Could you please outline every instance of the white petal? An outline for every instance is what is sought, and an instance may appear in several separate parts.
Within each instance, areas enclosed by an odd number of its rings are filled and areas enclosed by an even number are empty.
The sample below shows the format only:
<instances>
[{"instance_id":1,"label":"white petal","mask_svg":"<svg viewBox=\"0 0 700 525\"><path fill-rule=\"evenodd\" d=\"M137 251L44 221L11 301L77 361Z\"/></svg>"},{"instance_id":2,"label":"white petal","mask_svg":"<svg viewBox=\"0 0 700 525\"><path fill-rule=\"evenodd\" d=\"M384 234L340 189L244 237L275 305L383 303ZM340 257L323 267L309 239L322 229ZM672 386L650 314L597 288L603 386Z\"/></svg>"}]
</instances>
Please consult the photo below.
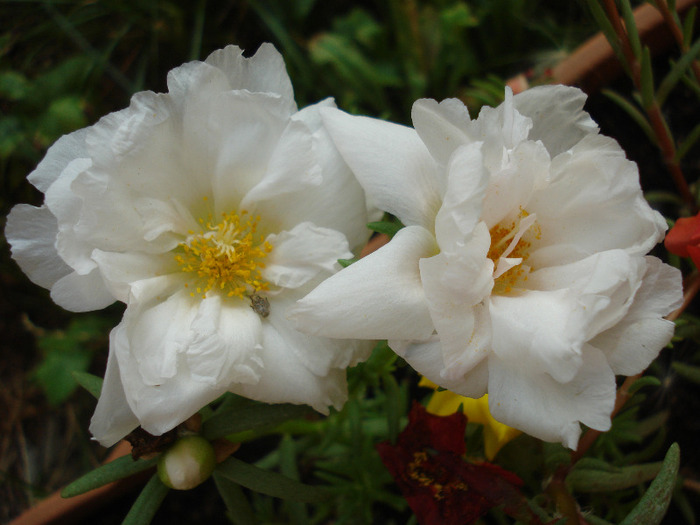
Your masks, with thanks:
<instances>
[{"instance_id":1,"label":"white petal","mask_svg":"<svg viewBox=\"0 0 700 525\"><path fill-rule=\"evenodd\" d=\"M504 102L496 108L483 107L476 121L472 123L472 133L477 139L485 142L483 151L487 167L500 166L504 150L512 149L520 143L527 139L529 132L532 127L532 119L520 114L514 107L511 88L506 88Z\"/></svg>"},{"instance_id":2,"label":"white petal","mask_svg":"<svg viewBox=\"0 0 700 525\"><path fill-rule=\"evenodd\" d=\"M598 127L588 114L583 109L587 96L577 88L560 85L540 86L529 89L512 97L515 110L533 120L533 126L529 135L530 140L541 140L552 157L572 147L586 135L598 133Z\"/></svg>"},{"instance_id":3,"label":"white petal","mask_svg":"<svg viewBox=\"0 0 700 525\"><path fill-rule=\"evenodd\" d=\"M242 198L261 181L267 172L269 161L286 127L289 117L284 108L284 100L265 94L237 91L221 93L189 109L185 116L185 140L190 142L194 157L199 163L199 169L207 171L212 180L212 189L216 205L215 214L237 210Z\"/></svg>"},{"instance_id":4,"label":"white petal","mask_svg":"<svg viewBox=\"0 0 700 525\"><path fill-rule=\"evenodd\" d=\"M96 268L86 275L83 275L73 272L59 279L51 288L51 297L54 302L65 309L76 312L83 312L101 309L113 303L116 299L109 291L106 287L99 270Z\"/></svg>"},{"instance_id":5,"label":"white petal","mask_svg":"<svg viewBox=\"0 0 700 525\"><path fill-rule=\"evenodd\" d=\"M533 245L530 262L534 268L567 263L604 250L623 249L634 255L643 255L662 239L666 224L662 216L650 208L644 199L640 189L636 165L626 159L623 152L614 140L598 135L588 135L571 150L553 159L551 169L552 179L549 185L536 193L528 205L527 212L536 213L541 231L541 241Z\"/></svg>"},{"instance_id":6,"label":"white petal","mask_svg":"<svg viewBox=\"0 0 700 525\"><path fill-rule=\"evenodd\" d=\"M432 256L436 249L433 236L419 225L401 229L388 244L326 280L291 309L289 316L300 330L313 335L338 338L383 339L389 338L412 339L425 339L434 331L420 279L419 258Z\"/></svg>"},{"instance_id":7,"label":"white petal","mask_svg":"<svg viewBox=\"0 0 700 525\"><path fill-rule=\"evenodd\" d=\"M50 186L59 176L70 162L78 158L84 158L88 156L86 151L85 138L90 128L85 128L61 137L51 146L43 160L39 163L37 167L27 178L36 188L45 193Z\"/></svg>"},{"instance_id":8,"label":"white petal","mask_svg":"<svg viewBox=\"0 0 700 525\"><path fill-rule=\"evenodd\" d=\"M188 206L198 203L201 198L209 193L211 173L198 163L199 157L195 155L193 145L183 137L183 119L182 110L176 107L169 95L141 92L133 95L129 108L106 116L90 129L87 140L95 171L99 174L109 174L110 178L125 186L128 193L140 197L160 198L164 200L176 199Z\"/></svg>"},{"instance_id":9,"label":"white petal","mask_svg":"<svg viewBox=\"0 0 700 525\"><path fill-rule=\"evenodd\" d=\"M568 289L577 296L576 300L582 310L578 310L586 319L586 339L590 339L600 332L613 326L625 316L630 308L636 292L641 285L646 266L644 257L632 257L622 250L611 250L598 253L585 259L570 264L538 270L530 274L525 284L527 288L543 291Z\"/></svg>"},{"instance_id":10,"label":"white petal","mask_svg":"<svg viewBox=\"0 0 700 525\"><path fill-rule=\"evenodd\" d=\"M78 175L71 185L72 192L81 198L80 216L77 222L69 222L60 230L58 249L61 256L81 273L91 270L95 263L89 258L95 248L105 251L116 252L142 251L148 253L162 253L171 249L177 241L172 235L161 235L154 239L148 240L154 232L152 221L141 216L142 212L148 213L143 201L139 201L137 196L132 193L128 186L109 174L89 170Z\"/></svg>"},{"instance_id":11,"label":"white petal","mask_svg":"<svg viewBox=\"0 0 700 525\"><path fill-rule=\"evenodd\" d=\"M373 343L368 341L361 341L354 339L330 339L303 334L295 329L287 317L289 309L303 294L297 290L270 297L270 313L263 325L263 330L266 334L271 330L277 333L268 335L275 341L286 341L287 347L286 352L293 352L297 359L301 363L316 376L324 376L330 373L333 368L344 369L366 359L371 351Z\"/></svg>"},{"instance_id":12,"label":"white petal","mask_svg":"<svg viewBox=\"0 0 700 525\"><path fill-rule=\"evenodd\" d=\"M321 177L320 183L315 185L303 185L296 183L296 191L292 193L274 193L272 197L257 203L255 208L267 224L277 224L273 231L288 229L301 222L309 221L319 226L337 230L345 234L353 251L358 251L367 241L370 233L365 224L381 217L381 213L375 208L367 205L364 191L336 148L321 121L319 110L324 107L334 107L334 103L330 98L315 105L307 107L292 117L293 122L302 123L311 131L311 151L303 156L299 152L304 149L296 145L290 159L281 159L303 173L306 169L300 163L312 163L313 168ZM296 173L291 179L295 181L303 179ZM250 193L245 200L250 200Z\"/></svg>"},{"instance_id":13,"label":"white petal","mask_svg":"<svg viewBox=\"0 0 700 525\"><path fill-rule=\"evenodd\" d=\"M449 160L447 168L447 185L442 205L437 214L435 221L435 228L437 240L442 250L449 250L457 244L464 242L465 238L469 236L480 221L482 205L488 182L488 174L484 168L481 152L481 143L474 143L457 149Z\"/></svg>"},{"instance_id":14,"label":"white petal","mask_svg":"<svg viewBox=\"0 0 700 525\"><path fill-rule=\"evenodd\" d=\"M445 99L439 103L432 99L420 99L413 104L411 116L416 131L434 159L444 166L448 164L450 157L456 148L477 140L469 134L471 122L468 111L463 102L458 99Z\"/></svg>"},{"instance_id":15,"label":"white petal","mask_svg":"<svg viewBox=\"0 0 700 525\"><path fill-rule=\"evenodd\" d=\"M240 90L244 89L253 92L263 92L279 94L288 101L290 114L296 110L291 82L287 74L283 58L273 45L268 43L263 43L252 57L246 59L242 55L242 51L239 47L231 45L219 50L215 51L208 56L205 62L220 69L226 74L231 88Z\"/></svg>"},{"instance_id":16,"label":"white petal","mask_svg":"<svg viewBox=\"0 0 700 525\"><path fill-rule=\"evenodd\" d=\"M243 301L225 301L222 305L222 299L216 295L202 300L196 315L191 324L192 338L186 350L186 361L193 380L204 383L215 389L232 382L243 383L255 383L260 379L256 364L260 363L256 355L260 348L261 334L261 323L256 313Z\"/></svg>"},{"instance_id":17,"label":"white petal","mask_svg":"<svg viewBox=\"0 0 700 525\"><path fill-rule=\"evenodd\" d=\"M494 355L489 358L489 407L494 419L545 441L560 442L572 449L576 448L580 432L579 422L597 430L604 431L610 429L610 417L615 401L615 377L601 352L587 345L583 350L581 367L577 375L570 382L559 383L546 373L534 373L522 365L525 358L503 360Z\"/></svg>"},{"instance_id":18,"label":"white petal","mask_svg":"<svg viewBox=\"0 0 700 525\"><path fill-rule=\"evenodd\" d=\"M455 379L465 374L485 357L490 349L490 329L487 310L480 304L490 294L493 284L493 262L485 256L489 245L489 236L482 222L472 240L464 246L461 253L449 253L443 252L433 257L421 259L420 264L421 277L433 323L442 343L443 357L445 369L442 373L443 378Z\"/></svg>"},{"instance_id":19,"label":"white petal","mask_svg":"<svg viewBox=\"0 0 700 525\"><path fill-rule=\"evenodd\" d=\"M444 373L446 369L442 358L444 354L439 338L435 335L431 340L421 343L409 344L402 348L403 344L393 341L389 341L390 347L396 351L418 372L436 384L453 392L467 397L478 398L486 393L489 375L488 360L482 360L461 377L447 378Z\"/></svg>"},{"instance_id":20,"label":"white petal","mask_svg":"<svg viewBox=\"0 0 700 525\"><path fill-rule=\"evenodd\" d=\"M256 382L259 360L255 354L260 331L260 320L241 298L239 306L232 309L221 306L220 298L194 299L182 290L161 303L157 294L160 284L156 282L151 284L144 283L143 297L148 297L149 293L156 295L142 304L130 304L122 322L126 334L115 347L125 391L131 408L147 431L157 435L169 430L224 393L232 381Z\"/></svg>"},{"instance_id":21,"label":"white petal","mask_svg":"<svg viewBox=\"0 0 700 525\"><path fill-rule=\"evenodd\" d=\"M430 294L429 301L437 300L441 297L452 303L473 306L489 295L493 286L493 263L487 256L491 240L489 233L484 223L479 223L469 236L451 246L442 249L441 253L429 258L424 258L420 261L421 277L426 293Z\"/></svg>"},{"instance_id":22,"label":"white petal","mask_svg":"<svg viewBox=\"0 0 700 525\"><path fill-rule=\"evenodd\" d=\"M131 252L123 253L94 250L91 257L97 264L104 280L105 285L117 300L125 303L129 302L132 283L176 272L178 269L172 253L160 254L147 254L140 252ZM183 288L185 281L184 276L181 280Z\"/></svg>"},{"instance_id":23,"label":"white petal","mask_svg":"<svg viewBox=\"0 0 700 525\"><path fill-rule=\"evenodd\" d=\"M614 326L591 340L591 344L604 352L615 374L634 375L645 370L663 347L670 341L675 327L674 323L661 318L680 306L683 298L680 272L675 268L666 265L654 257L646 257L647 267L641 286L634 297L634 302L624 318Z\"/></svg>"},{"instance_id":24,"label":"white petal","mask_svg":"<svg viewBox=\"0 0 700 525\"><path fill-rule=\"evenodd\" d=\"M489 183L482 207L483 208L482 219L490 229L503 220L511 220L524 209L532 214L529 204L531 197L538 187L542 186L548 177L550 168L550 157L542 144L530 141L518 143L513 149L503 150L501 158L497 164L489 166Z\"/></svg>"},{"instance_id":25,"label":"white petal","mask_svg":"<svg viewBox=\"0 0 700 525\"><path fill-rule=\"evenodd\" d=\"M79 158L74 160L67 165L61 174L47 190L45 197L45 204L56 217L58 228L55 243L58 254L75 270L82 274L86 274L93 270L95 266L89 255L92 250L89 242L72 235L72 230L79 219L82 203L82 199L72 191L72 183L82 173L92 165L90 159Z\"/></svg>"},{"instance_id":26,"label":"white petal","mask_svg":"<svg viewBox=\"0 0 700 525\"><path fill-rule=\"evenodd\" d=\"M265 262L266 266L261 272L264 279L276 286L287 288L297 288L318 277L325 277L341 270L337 259L352 258L353 254L349 250L347 241L342 233L325 228L321 228L309 223L303 223L298 225L291 230L268 236L266 240L272 244L273 249Z\"/></svg>"},{"instance_id":27,"label":"white petal","mask_svg":"<svg viewBox=\"0 0 700 525\"><path fill-rule=\"evenodd\" d=\"M110 447L139 426L139 421L132 411L127 401L121 379L118 363L113 351L110 351L102 388L95 411L90 423L89 430L95 439L104 447ZM123 326L119 325L110 333L110 348L117 344L116 339L123 336Z\"/></svg>"},{"instance_id":28,"label":"white petal","mask_svg":"<svg viewBox=\"0 0 700 525\"><path fill-rule=\"evenodd\" d=\"M38 208L28 205L21 204L14 207L8 216L5 231L5 235L12 249L12 256L32 281L42 287L49 288L57 281L73 271L58 255L55 246L57 230L56 217L44 206Z\"/></svg>"},{"instance_id":29,"label":"white petal","mask_svg":"<svg viewBox=\"0 0 700 525\"><path fill-rule=\"evenodd\" d=\"M231 391L255 400L271 403L281 403L308 404L321 413L328 414L328 407L332 406L339 410L347 399L347 387L344 369L332 369L321 375L317 375L297 357L308 350L304 347L296 348L296 344L305 344L305 340L296 338L290 341L287 336L292 332L286 329L280 332L274 324L266 323L263 326L263 339L260 357L264 365L261 371L260 381L256 385L235 384L231 385Z\"/></svg>"},{"instance_id":30,"label":"white petal","mask_svg":"<svg viewBox=\"0 0 700 525\"><path fill-rule=\"evenodd\" d=\"M321 113L325 124L333 140L370 199L381 209L395 215L406 225L420 225L432 231L435 215L439 208L445 182L435 162L414 130L407 127L366 117L352 116L335 109L324 109Z\"/></svg>"},{"instance_id":31,"label":"white petal","mask_svg":"<svg viewBox=\"0 0 700 525\"><path fill-rule=\"evenodd\" d=\"M565 382L571 380L577 373L581 364L581 348L585 341L585 318L582 305L577 302L577 295L567 290L560 290L545 292L527 290L512 296L492 296L489 307L493 334L493 350L502 360L510 362L516 360L521 361L520 366L530 374L547 372L559 381Z\"/></svg>"},{"instance_id":32,"label":"white petal","mask_svg":"<svg viewBox=\"0 0 700 525\"><path fill-rule=\"evenodd\" d=\"M321 184L322 178L320 167L316 161L316 153L313 147L311 132L303 122L291 120L281 136L269 160L266 172L260 182L250 190L241 202L241 209L255 210L255 202L262 200L268 200L274 198L281 200L288 198L290 193L312 188Z\"/></svg>"}]
</instances>

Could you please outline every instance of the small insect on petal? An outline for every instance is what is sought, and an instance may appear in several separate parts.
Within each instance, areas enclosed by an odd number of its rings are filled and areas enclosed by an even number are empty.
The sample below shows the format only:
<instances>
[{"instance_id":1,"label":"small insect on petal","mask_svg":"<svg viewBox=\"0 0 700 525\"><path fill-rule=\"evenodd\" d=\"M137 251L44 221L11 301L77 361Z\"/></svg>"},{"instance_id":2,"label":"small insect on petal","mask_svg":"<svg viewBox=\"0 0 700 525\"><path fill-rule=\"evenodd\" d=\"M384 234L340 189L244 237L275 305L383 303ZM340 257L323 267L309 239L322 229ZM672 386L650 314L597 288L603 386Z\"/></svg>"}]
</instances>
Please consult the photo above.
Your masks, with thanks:
<instances>
[{"instance_id":1,"label":"small insect on petal","mask_svg":"<svg viewBox=\"0 0 700 525\"><path fill-rule=\"evenodd\" d=\"M249 296L251 300L251 308L259 315L264 318L268 317L270 313L270 305L269 301L266 297L255 294Z\"/></svg>"}]
</instances>

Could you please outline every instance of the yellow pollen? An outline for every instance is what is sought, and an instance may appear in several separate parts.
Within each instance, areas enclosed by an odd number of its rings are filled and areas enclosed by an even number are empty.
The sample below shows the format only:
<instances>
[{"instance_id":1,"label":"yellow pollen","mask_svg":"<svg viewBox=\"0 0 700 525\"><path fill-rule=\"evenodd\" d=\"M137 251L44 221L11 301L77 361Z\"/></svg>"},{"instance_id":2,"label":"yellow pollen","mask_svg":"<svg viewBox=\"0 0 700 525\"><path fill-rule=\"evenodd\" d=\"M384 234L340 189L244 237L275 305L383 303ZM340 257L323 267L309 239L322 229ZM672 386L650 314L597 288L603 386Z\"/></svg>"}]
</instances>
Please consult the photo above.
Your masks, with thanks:
<instances>
[{"instance_id":1,"label":"yellow pollen","mask_svg":"<svg viewBox=\"0 0 700 525\"><path fill-rule=\"evenodd\" d=\"M504 255L509 258L522 258L522 262L505 272L495 279L493 293L498 294L510 293L514 287L527 279L531 268L525 264L529 256L532 240L541 238L541 230L536 221L520 238L511 251ZM501 223L490 229L491 243L487 256L491 259L496 268L499 260L510 245L512 240L519 232L521 221L530 214L521 207L520 212L514 221L505 224Z\"/></svg>"},{"instance_id":2,"label":"yellow pollen","mask_svg":"<svg viewBox=\"0 0 700 525\"><path fill-rule=\"evenodd\" d=\"M220 222L214 225L210 216L208 221L198 219L203 231L197 234L191 233L187 240L179 244L175 258L182 271L196 275L194 286L184 285L191 290L190 296L200 295L204 298L209 291L218 291L228 297L243 297L269 288L269 284L263 280L260 270L266 266L262 260L272 251L272 245L256 232L260 216L250 217L245 210L240 213L222 213Z\"/></svg>"}]
</instances>

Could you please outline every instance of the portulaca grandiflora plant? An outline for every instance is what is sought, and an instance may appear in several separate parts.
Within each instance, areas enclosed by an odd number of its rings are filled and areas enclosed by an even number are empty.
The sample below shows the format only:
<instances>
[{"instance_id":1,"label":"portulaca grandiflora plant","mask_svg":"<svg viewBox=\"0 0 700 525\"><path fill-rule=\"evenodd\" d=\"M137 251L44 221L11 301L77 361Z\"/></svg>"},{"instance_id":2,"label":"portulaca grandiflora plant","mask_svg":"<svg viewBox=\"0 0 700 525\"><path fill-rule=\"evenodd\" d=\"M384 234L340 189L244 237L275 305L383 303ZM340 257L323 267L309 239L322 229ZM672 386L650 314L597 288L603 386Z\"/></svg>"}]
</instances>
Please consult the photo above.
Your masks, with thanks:
<instances>
[{"instance_id":1,"label":"portulaca grandiflora plant","mask_svg":"<svg viewBox=\"0 0 700 525\"><path fill-rule=\"evenodd\" d=\"M503 105L484 109L474 121L460 100L417 100L412 109L414 128L341 112L330 99L298 111L283 60L271 45L264 45L249 59L234 45L170 71L166 94L136 93L129 107L58 140L28 180L46 195L43 206L17 205L8 217L6 234L16 261L34 282L49 289L54 302L71 311L99 310L118 300L127 306L121 322L112 330L104 383L82 376L83 385L100 397L89 430L102 445L111 446L126 436L142 459L122 458L73 483L65 494L77 494L157 463L158 468L126 522L137 523L152 515L169 488L192 489L212 474L233 516L244 500L238 485L279 497L311 502L347 497L246 463L231 455L239 442L300 415L298 432L316 436L324 430L301 404L342 419L357 434L364 428L361 410L342 416L348 396L346 369L369 358L373 340L383 340L417 372L439 387L473 399L488 394L489 418L541 440L577 449L582 424L599 431L609 430L616 399L616 376L641 374L673 336L674 323L664 318L682 303L680 272L647 253L664 238L667 223L642 196L637 170L613 139L603 136L583 108L585 96L574 87L537 87L515 96L507 89ZM494 465L464 462L465 416L430 416L414 406L407 429L398 437L397 401L385 427L397 448L386 442L378 449L422 523L460 523L462 507L474 520L496 505L528 524L545 522L520 492L518 477ZM370 237L367 226L387 211L402 223L390 242L369 255L351 263ZM367 366L390 371L372 386L400 392L391 372L397 359L380 342ZM343 467L327 460L327 481L340 479L352 470L352 460ZM366 483L384 483L385 471Z\"/></svg>"}]
</instances>

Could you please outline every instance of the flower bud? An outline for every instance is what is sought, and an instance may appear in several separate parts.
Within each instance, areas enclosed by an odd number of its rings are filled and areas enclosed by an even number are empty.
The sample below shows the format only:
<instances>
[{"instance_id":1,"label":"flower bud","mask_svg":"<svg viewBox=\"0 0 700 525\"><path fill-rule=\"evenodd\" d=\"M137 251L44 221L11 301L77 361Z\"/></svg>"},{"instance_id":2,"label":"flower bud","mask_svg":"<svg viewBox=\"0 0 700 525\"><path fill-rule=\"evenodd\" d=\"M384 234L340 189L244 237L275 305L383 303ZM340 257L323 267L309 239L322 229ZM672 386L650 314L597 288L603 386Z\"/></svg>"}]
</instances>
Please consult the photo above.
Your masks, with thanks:
<instances>
[{"instance_id":1,"label":"flower bud","mask_svg":"<svg viewBox=\"0 0 700 525\"><path fill-rule=\"evenodd\" d=\"M190 435L181 438L170 448L162 454L158 462L158 474L161 480L166 486L178 490L188 490L197 486L209 478L215 467L216 463L214 450L209 441L198 435Z\"/></svg>"}]
</instances>

